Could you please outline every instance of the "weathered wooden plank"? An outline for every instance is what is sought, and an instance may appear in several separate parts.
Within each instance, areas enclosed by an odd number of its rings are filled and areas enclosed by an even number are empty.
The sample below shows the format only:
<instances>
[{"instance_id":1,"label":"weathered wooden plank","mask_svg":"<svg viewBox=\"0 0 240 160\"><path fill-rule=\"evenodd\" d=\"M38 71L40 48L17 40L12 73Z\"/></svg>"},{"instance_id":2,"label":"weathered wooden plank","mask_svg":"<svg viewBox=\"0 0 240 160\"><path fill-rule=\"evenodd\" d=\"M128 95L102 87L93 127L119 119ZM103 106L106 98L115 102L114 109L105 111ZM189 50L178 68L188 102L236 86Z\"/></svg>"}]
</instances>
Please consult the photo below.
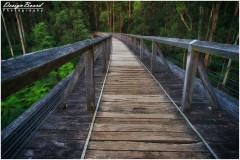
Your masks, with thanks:
<instances>
[{"instance_id":1,"label":"weathered wooden plank","mask_svg":"<svg viewBox=\"0 0 240 160\"><path fill-rule=\"evenodd\" d=\"M87 107L88 111L94 111L95 109L95 88L94 71L93 67L94 63L94 59L93 52L91 49L84 54L85 71L85 77L86 91L87 103Z\"/></svg>"},{"instance_id":2,"label":"weathered wooden plank","mask_svg":"<svg viewBox=\"0 0 240 160\"><path fill-rule=\"evenodd\" d=\"M159 118L150 118L152 119L146 118L121 118L115 117L117 118L109 117L98 117L95 122L99 124L164 124L173 123L177 124L178 123L182 123L183 125L184 121L183 119L175 119ZM191 134L190 132L189 135Z\"/></svg>"},{"instance_id":3,"label":"weathered wooden plank","mask_svg":"<svg viewBox=\"0 0 240 160\"><path fill-rule=\"evenodd\" d=\"M142 102L141 103L137 102L126 103L125 102L123 106L122 102L101 102L101 106L106 106L119 107L124 106L129 107L133 106L131 107L156 107L164 105L163 106L170 104L169 103L171 102L160 102L162 103L156 102L150 102L146 103Z\"/></svg>"},{"instance_id":4,"label":"weathered wooden plank","mask_svg":"<svg viewBox=\"0 0 240 160\"><path fill-rule=\"evenodd\" d=\"M140 114L142 113L134 114L127 114L123 113L107 112L99 112L97 115L97 117L110 117L115 118L113 117L124 118L151 118L149 119L154 118L161 118L176 119L182 119L181 117L175 114L163 114L159 113L151 114Z\"/></svg>"},{"instance_id":5,"label":"weathered wooden plank","mask_svg":"<svg viewBox=\"0 0 240 160\"><path fill-rule=\"evenodd\" d=\"M103 95L102 100L102 102L106 101L110 102L108 101L122 101L126 103L133 102L131 101L138 102L146 102L144 103L151 102L170 102L172 101L165 96L155 96L143 95L145 96L137 95L132 95L129 97L130 96L114 95Z\"/></svg>"},{"instance_id":6,"label":"weathered wooden plank","mask_svg":"<svg viewBox=\"0 0 240 160\"><path fill-rule=\"evenodd\" d=\"M174 132L191 132L190 127L185 124L181 124L177 123L179 124L95 124L94 126L94 130L92 131L103 131L108 132L117 131L137 131L151 131L158 132L156 131ZM128 116L127 118L129 118Z\"/></svg>"},{"instance_id":7,"label":"weathered wooden plank","mask_svg":"<svg viewBox=\"0 0 240 160\"><path fill-rule=\"evenodd\" d=\"M96 159L94 158L101 159L112 159L116 158L119 159L207 159L212 158L211 154L207 152L192 152L184 151L178 152L168 152L144 151L113 151L95 150L89 150L88 149L86 158L91 159Z\"/></svg>"},{"instance_id":8,"label":"weathered wooden plank","mask_svg":"<svg viewBox=\"0 0 240 160\"><path fill-rule=\"evenodd\" d=\"M175 107L171 106L172 107L166 106L167 107L163 106L165 107L158 105L160 106L154 107L148 107L147 105L145 106L140 106L142 107L136 106L138 107L134 106L125 106L123 105L119 107L109 106L104 106L102 105L100 109L99 110L99 111L104 112L113 112L130 113L147 113L145 114L152 113L158 113L156 112L165 113L169 113L167 114L174 113L178 113L178 112Z\"/></svg>"},{"instance_id":9,"label":"weathered wooden plank","mask_svg":"<svg viewBox=\"0 0 240 160\"><path fill-rule=\"evenodd\" d=\"M116 150L123 151L167 151L177 151L181 152L182 151L195 152L199 152L206 151L203 146L203 143L201 142L186 144L179 144L157 143L141 142L121 141L91 141L89 144L89 149L101 150L105 150L118 151Z\"/></svg>"},{"instance_id":10,"label":"weathered wooden plank","mask_svg":"<svg viewBox=\"0 0 240 160\"><path fill-rule=\"evenodd\" d=\"M47 137L52 138L59 138L71 140L71 139L76 140L85 140L87 138L88 132L83 132L85 131L79 132L79 130L56 130L50 129L52 130L46 130L42 129L37 132L36 137L41 138Z\"/></svg>"},{"instance_id":11,"label":"weathered wooden plank","mask_svg":"<svg viewBox=\"0 0 240 160\"><path fill-rule=\"evenodd\" d=\"M46 137L44 138L35 138L33 142L28 145L28 148L31 149L31 148L36 149L49 149L53 148L64 149L73 149L71 148L82 150L84 145L84 140L66 140L59 138L50 138Z\"/></svg>"},{"instance_id":12,"label":"weathered wooden plank","mask_svg":"<svg viewBox=\"0 0 240 160\"><path fill-rule=\"evenodd\" d=\"M46 129L61 130L80 130L85 132L88 131L90 124L88 123L82 124L84 123L73 124L61 123L57 125L58 124L54 124L46 123L48 124L44 124L41 128L41 129L45 129L48 130Z\"/></svg>"},{"instance_id":13,"label":"weathered wooden plank","mask_svg":"<svg viewBox=\"0 0 240 160\"><path fill-rule=\"evenodd\" d=\"M199 140L197 136L189 135L188 133L174 132L130 132L118 132L120 131L114 132L98 132L94 131L91 136L91 140L96 141L133 141L150 142L169 143L192 143L199 142Z\"/></svg>"},{"instance_id":14,"label":"weathered wooden plank","mask_svg":"<svg viewBox=\"0 0 240 160\"><path fill-rule=\"evenodd\" d=\"M23 150L23 154L18 158L21 159L54 159L80 159L82 151L80 150L68 149L62 148L64 149L58 148L57 152L54 148L43 149L45 148L42 149L25 149Z\"/></svg>"}]
</instances>

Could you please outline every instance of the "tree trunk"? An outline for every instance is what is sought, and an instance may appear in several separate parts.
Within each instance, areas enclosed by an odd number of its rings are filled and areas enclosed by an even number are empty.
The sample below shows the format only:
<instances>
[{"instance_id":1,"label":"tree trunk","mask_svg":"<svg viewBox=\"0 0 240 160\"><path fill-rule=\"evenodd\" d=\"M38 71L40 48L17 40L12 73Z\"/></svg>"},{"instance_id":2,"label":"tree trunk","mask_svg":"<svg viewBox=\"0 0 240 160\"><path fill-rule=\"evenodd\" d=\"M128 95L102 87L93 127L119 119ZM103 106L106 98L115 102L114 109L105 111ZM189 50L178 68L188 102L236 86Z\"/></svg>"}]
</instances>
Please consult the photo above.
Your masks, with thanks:
<instances>
[{"instance_id":1,"label":"tree trunk","mask_svg":"<svg viewBox=\"0 0 240 160\"><path fill-rule=\"evenodd\" d=\"M219 13L219 10L221 2L217 2L215 7L214 3L213 5L214 5L212 12L212 22L211 31L209 35L209 39L207 39L211 42L213 41L216 30L218 17ZM204 63L204 67L207 68L208 68L210 60L209 62L209 60L210 56L207 52L205 55Z\"/></svg>"},{"instance_id":2,"label":"tree trunk","mask_svg":"<svg viewBox=\"0 0 240 160\"><path fill-rule=\"evenodd\" d=\"M1 13L3 22L6 35L9 46L12 58L13 56L14 58L14 55L11 43L8 32L5 21L2 11Z\"/></svg>"},{"instance_id":3,"label":"tree trunk","mask_svg":"<svg viewBox=\"0 0 240 160\"><path fill-rule=\"evenodd\" d=\"M184 14L180 13L180 17L185 26L188 30L189 31L191 31L191 29L185 20L183 15Z\"/></svg>"},{"instance_id":4,"label":"tree trunk","mask_svg":"<svg viewBox=\"0 0 240 160\"><path fill-rule=\"evenodd\" d=\"M121 33L121 13L119 16L119 33Z\"/></svg>"},{"instance_id":5,"label":"tree trunk","mask_svg":"<svg viewBox=\"0 0 240 160\"><path fill-rule=\"evenodd\" d=\"M19 20L20 24L23 37L23 38L25 49L27 48L26 41L24 28L22 19L21 14L20 12L18 15L19 16Z\"/></svg>"},{"instance_id":6,"label":"tree trunk","mask_svg":"<svg viewBox=\"0 0 240 160\"><path fill-rule=\"evenodd\" d=\"M110 25L110 20L109 22L110 17L109 19L109 13L108 15L107 21L108 23L108 28ZM107 11L109 11L109 6L107 1L106 3Z\"/></svg>"},{"instance_id":7,"label":"tree trunk","mask_svg":"<svg viewBox=\"0 0 240 160\"><path fill-rule=\"evenodd\" d=\"M13 24L13 33L11 34L11 38L13 41L14 46L17 42L16 43L17 39L16 37L18 36L18 32L16 28L17 28L15 25L15 21L12 17L11 23Z\"/></svg>"},{"instance_id":8,"label":"tree trunk","mask_svg":"<svg viewBox=\"0 0 240 160\"><path fill-rule=\"evenodd\" d=\"M97 4L96 3L98 2L94 1L93 4L94 9L94 13L95 27L95 31L98 31L97 16Z\"/></svg>"},{"instance_id":9,"label":"tree trunk","mask_svg":"<svg viewBox=\"0 0 240 160\"><path fill-rule=\"evenodd\" d=\"M208 26L207 24L208 27L205 37L206 42L208 39L211 26L212 16L213 11L214 7L214 3L212 6L212 7L209 18L208 22Z\"/></svg>"},{"instance_id":10,"label":"tree trunk","mask_svg":"<svg viewBox=\"0 0 240 160\"><path fill-rule=\"evenodd\" d=\"M199 18L198 31L198 40L201 40L202 34L202 28L203 14L203 8L200 4L199 11Z\"/></svg>"},{"instance_id":11,"label":"tree trunk","mask_svg":"<svg viewBox=\"0 0 240 160\"><path fill-rule=\"evenodd\" d=\"M111 2L109 2L110 16L110 29L112 32L112 6Z\"/></svg>"},{"instance_id":12,"label":"tree trunk","mask_svg":"<svg viewBox=\"0 0 240 160\"><path fill-rule=\"evenodd\" d=\"M15 14L17 21L19 34L22 47L23 53L24 54L26 54L24 43L23 37L22 33L21 26L18 14L16 10L15 9Z\"/></svg>"},{"instance_id":13,"label":"tree trunk","mask_svg":"<svg viewBox=\"0 0 240 160\"><path fill-rule=\"evenodd\" d=\"M235 9L234 16L238 16L237 15L239 8L239 3L238 1Z\"/></svg>"},{"instance_id":14,"label":"tree trunk","mask_svg":"<svg viewBox=\"0 0 240 160\"><path fill-rule=\"evenodd\" d=\"M114 12L114 0L113 2L113 9L112 7L113 13L113 33L114 31L115 23L115 19L114 15L115 17Z\"/></svg>"},{"instance_id":15,"label":"tree trunk","mask_svg":"<svg viewBox=\"0 0 240 160\"><path fill-rule=\"evenodd\" d=\"M130 24L131 12L131 1L129 1L128 4L128 28Z\"/></svg>"},{"instance_id":16,"label":"tree trunk","mask_svg":"<svg viewBox=\"0 0 240 160\"><path fill-rule=\"evenodd\" d=\"M226 72L224 76L224 78L222 84L224 87L225 85L229 74L230 68L232 61L233 60L229 59ZM239 33L238 33L235 40L234 44L237 45L239 37Z\"/></svg>"}]
</instances>

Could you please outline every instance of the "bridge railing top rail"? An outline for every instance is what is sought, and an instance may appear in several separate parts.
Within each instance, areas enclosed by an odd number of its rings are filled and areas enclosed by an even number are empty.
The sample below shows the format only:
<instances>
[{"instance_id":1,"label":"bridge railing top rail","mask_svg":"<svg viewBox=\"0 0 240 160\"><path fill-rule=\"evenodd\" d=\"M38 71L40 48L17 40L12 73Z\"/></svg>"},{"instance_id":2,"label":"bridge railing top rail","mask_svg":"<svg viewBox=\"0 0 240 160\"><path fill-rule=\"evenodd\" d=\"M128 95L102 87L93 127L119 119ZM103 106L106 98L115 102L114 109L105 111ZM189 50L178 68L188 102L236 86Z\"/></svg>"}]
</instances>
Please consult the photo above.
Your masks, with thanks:
<instances>
[{"instance_id":1,"label":"bridge railing top rail","mask_svg":"<svg viewBox=\"0 0 240 160\"><path fill-rule=\"evenodd\" d=\"M76 57L81 55L88 50L92 49L93 47L110 38L112 36L109 34L103 36L74 43L48 49L38 51L5 60L1 60L1 85L4 86L2 93L2 97L5 97L37 80L42 76L46 74Z\"/></svg>"},{"instance_id":2,"label":"bridge railing top rail","mask_svg":"<svg viewBox=\"0 0 240 160\"><path fill-rule=\"evenodd\" d=\"M191 44L192 49L197 51L201 53L206 53L216 55L224 58L236 60L238 61L239 59L239 45L227 44L223 44L214 42L202 41L190 39L169 38L165 37L149 36L144 36L129 34L121 34L139 39L142 39L149 40L165 44L169 45L186 49L188 49Z\"/></svg>"}]
</instances>

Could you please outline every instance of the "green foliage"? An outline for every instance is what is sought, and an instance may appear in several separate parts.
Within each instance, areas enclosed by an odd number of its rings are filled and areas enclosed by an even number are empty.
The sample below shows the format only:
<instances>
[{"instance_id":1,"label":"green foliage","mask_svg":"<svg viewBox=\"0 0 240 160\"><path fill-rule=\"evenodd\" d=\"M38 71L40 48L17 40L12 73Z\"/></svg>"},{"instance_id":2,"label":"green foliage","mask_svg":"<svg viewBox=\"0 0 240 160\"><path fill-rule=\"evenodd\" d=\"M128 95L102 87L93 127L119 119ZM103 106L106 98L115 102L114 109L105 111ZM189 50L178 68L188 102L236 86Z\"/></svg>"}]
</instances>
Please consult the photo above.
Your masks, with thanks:
<instances>
[{"instance_id":1,"label":"green foliage","mask_svg":"<svg viewBox=\"0 0 240 160\"><path fill-rule=\"evenodd\" d=\"M55 10L51 11L54 13L50 13L52 19L56 20L50 23L52 23L52 27L51 29L54 36L58 45L68 44L69 43L73 43L87 38L88 34L88 31L84 24L82 11L80 10L81 4L78 2L74 2L72 3L68 3L64 4L54 3L55 9ZM66 5L70 5L67 8Z\"/></svg>"},{"instance_id":2,"label":"green foliage","mask_svg":"<svg viewBox=\"0 0 240 160\"><path fill-rule=\"evenodd\" d=\"M53 47L54 45L53 37L50 36L48 32L48 28L46 24L43 22L41 22L37 24L33 27L32 31L32 35L35 45L35 46L33 49L34 51L46 48Z\"/></svg>"},{"instance_id":3,"label":"green foliage","mask_svg":"<svg viewBox=\"0 0 240 160\"><path fill-rule=\"evenodd\" d=\"M1 107L1 111L2 129L6 127L9 124L28 108L36 102L47 94L51 89L51 88L68 75L73 70L75 65L77 61L73 59L73 61L67 63L63 65L54 71L50 72L47 76L43 77L42 79L35 82L31 85L24 88L8 97L3 100L2 99Z\"/></svg>"},{"instance_id":4,"label":"green foliage","mask_svg":"<svg viewBox=\"0 0 240 160\"><path fill-rule=\"evenodd\" d=\"M110 29L107 25L108 21L107 23L108 19L109 15L110 15L109 11L102 11L100 14L100 18L99 19L101 23L100 26L100 30L102 31L109 32L110 30Z\"/></svg>"},{"instance_id":5,"label":"green foliage","mask_svg":"<svg viewBox=\"0 0 240 160\"><path fill-rule=\"evenodd\" d=\"M178 1L180 2L176 2L176 10L178 13L185 12L187 10L186 3L182 1Z\"/></svg>"},{"instance_id":6,"label":"green foliage","mask_svg":"<svg viewBox=\"0 0 240 160\"><path fill-rule=\"evenodd\" d=\"M59 75L61 79L67 76L74 68L74 64L71 62L69 62L60 67L58 71L59 73Z\"/></svg>"}]
</instances>

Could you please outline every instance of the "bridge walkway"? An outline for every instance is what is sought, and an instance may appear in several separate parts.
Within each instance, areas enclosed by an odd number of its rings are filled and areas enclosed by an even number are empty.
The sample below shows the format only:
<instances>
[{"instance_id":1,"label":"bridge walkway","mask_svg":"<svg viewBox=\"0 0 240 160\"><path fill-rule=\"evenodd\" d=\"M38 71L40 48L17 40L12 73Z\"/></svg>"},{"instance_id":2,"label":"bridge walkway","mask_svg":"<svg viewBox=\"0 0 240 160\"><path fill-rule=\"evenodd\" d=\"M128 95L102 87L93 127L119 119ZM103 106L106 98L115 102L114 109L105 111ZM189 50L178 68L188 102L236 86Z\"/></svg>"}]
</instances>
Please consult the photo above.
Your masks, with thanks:
<instances>
[{"instance_id":1,"label":"bridge walkway","mask_svg":"<svg viewBox=\"0 0 240 160\"><path fill-rule=\"evenodd\" d=\"M99 107L90 137L87 148L85 158L212 158L212 156L208 149L183 117L178 109L152 76L128 49L123 43L116 39L113 39L111 60L108 72Z\"/></svg>"}]
</instances>

